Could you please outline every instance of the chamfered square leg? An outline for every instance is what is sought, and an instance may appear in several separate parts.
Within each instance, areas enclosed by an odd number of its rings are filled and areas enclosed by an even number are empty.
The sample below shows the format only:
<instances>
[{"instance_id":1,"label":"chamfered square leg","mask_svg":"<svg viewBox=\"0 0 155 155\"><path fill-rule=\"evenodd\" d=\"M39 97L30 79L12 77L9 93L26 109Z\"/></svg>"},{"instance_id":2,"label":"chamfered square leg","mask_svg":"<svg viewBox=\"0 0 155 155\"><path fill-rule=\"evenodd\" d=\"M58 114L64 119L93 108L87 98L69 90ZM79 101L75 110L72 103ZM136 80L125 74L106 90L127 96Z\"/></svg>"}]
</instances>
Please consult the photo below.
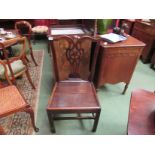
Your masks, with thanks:
<instances>
[{"instance_id":1,"label":"chamfered square leg","mask_svg":"<svg viewBox=\"0 0 155 155\"><path fill-rule=\"evenodd\" d=\"M96 111L96 117L95 115L94 123L93 127L92 132L96 132L96 131L98 124L101 110L99 109L97 113Z\"/></svg>"},{"instance_id":2,"label":"chamfered square leg","mask_svg":"<svg viewBox=\"0 0 155 155\"><path fill-rule=\"evenodd\" d=\"M51 129L52 134L53 133L56 133L54 122L54 117L51 111L49 110L47 110L47 113L50 125Z\"/></svg>"}]
</instances>

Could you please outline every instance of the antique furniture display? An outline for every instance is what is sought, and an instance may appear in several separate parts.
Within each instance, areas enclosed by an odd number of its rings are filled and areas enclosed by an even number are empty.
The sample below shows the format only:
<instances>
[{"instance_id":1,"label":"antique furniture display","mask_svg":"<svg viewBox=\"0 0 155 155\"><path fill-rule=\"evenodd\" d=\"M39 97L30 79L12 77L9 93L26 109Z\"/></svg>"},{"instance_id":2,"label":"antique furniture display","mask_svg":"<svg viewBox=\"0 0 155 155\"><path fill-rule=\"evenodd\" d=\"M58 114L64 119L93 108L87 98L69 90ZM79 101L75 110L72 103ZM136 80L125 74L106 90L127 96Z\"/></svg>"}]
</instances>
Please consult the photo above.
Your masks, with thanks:
<instances>
[{"instance_id":1,"label":"antique furniture display","mask_svg":"<svg viewBox=\"0 0 155 155\"><path fill-rule=\"evenodd\" d=\"M27 65L25 61L25 54L26 42L26 38L24 37L18 37L11 39L0 42L0 47L2 54L3 52L4 58L3 60L0 60L0 79L5 80L7 80L9 84L16 83L15 78L16 78L26 73L26 75L33 89L35 89L35 87L33 83L32 82L28 69ZM17 44L17 43L22 45L21 49L20 50L20 54L18 56L14 57L12 57L8 58L7 49L7 48L12 46L13 45Z\"/></svg>"},{"instance_id":2,"label":"antique furniture display","mask_svg":"<svg viewBox=\"0 0 155 155\"><path fill-rule=\"evenodd\" d=\"M131 135L150 135L155 134L155 93L153 93L153 92L141 89L137 89L139 90L134 90L132 93L130 103L130 108L128 120L128 134Z\"/></svg>"},{"instance_id":3,"label":"antique furniture display","mask_svg":"<svg viewBox=\"0 0 155 155\"><path fill-rule=\"evenodd\" d=\"M143 22L135 22L133 29L132 36L133 36L138 39L144 42L146 45L142 52L141 57L142 61L145 63L150 62L152 56L155 49L155 25L154 27L151 23Z\"/></svg>"},{"instance_id":4,"label":"antique furniture display","mask_svg":"<svg viewBox=\"0 0 155 155\"><path fill-rule=\"evenodd\" d=\"M32 33L32 28L30 23L26 21L19 21L15 23L15 28L19 35L24 36L27 38L28 47L28 51L30 54L33 61L36 66L37 66L37 63L34 57L31 43L31 39L30 41L32 34L34 36Z\"/></svg>"},{"instance_id":5,"label":"antique furniture display","mask_svg":"<svg viewBox=\"0 0 155 155\"><path fill-rule=\"evenodd\" d=\"M97 63L96 68L94 79L95 84L96 88L100 88L98 87L102 86L107 83L114 84L121 82L122 82L126 83L125 87L122 93L124 94L127 89L128 86L132 77L134 70L138 61L140 55L145 45L144 43L130 36L127 39L127 40L121 42L115 43L114 44L102 42L101 45L100 49Z\"/></svg>"},{"instance_id":6,"label":"antique furniture display","mask_svg":"<svg viewBox=\"0 0 155 155\"><path fill-rule=\"evenodd\" d=\"M32 125L35 131L38 132L39 130L35 125L35 123L34 112L32 108L26 101L20 93L18 89L15 86L11 85L12 86L3 87L5 88L0 88L0 118L6 117L12 114L19 112L25 112L29 114L31 119ZM0 127L0 135L6 134L6 133L2 127L1 125Z\"/></svg>"},{"instance_id":7,"label":"antique furniture display","mask_svg":"<svg viewBox=\"0 0 155 155\"><path fill-rule=\"evenodd\" d=\"M101 109L97 98L96 91L92 82L94 71L95 66L97 57L99 45L97 44L95 53L94 58L92 64L92 69L93 70L89 71L89 64L91 44L94 40L92 37L86 36L81 37L77 36L61 36L54 39L53 42L55 50L52 50L53 54L54 62L55 76L57 81L55 85L48 103L47 112L52 132L56 132L54 124L54 120L85 119L93 119L94 123L92 131L96 131L99 119ZM59 115L60 114L78 114L78 117L70 117ZM88 116L83 116L83 114L88 114ZM87 74L87 79L86 77Z\"/></svg>"}]
</instances>

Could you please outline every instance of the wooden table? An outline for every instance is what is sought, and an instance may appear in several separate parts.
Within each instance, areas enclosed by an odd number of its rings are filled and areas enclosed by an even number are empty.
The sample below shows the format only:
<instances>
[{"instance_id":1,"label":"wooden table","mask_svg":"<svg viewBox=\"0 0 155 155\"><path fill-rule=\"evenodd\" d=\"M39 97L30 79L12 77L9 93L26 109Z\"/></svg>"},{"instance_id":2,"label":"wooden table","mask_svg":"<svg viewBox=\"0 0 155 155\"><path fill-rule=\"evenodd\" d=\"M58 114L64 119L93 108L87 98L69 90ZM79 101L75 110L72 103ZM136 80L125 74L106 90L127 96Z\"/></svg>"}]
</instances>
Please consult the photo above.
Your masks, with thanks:
<instances>
[{"instance_id":1,"label":"wooden table","mask_svg":"<svg viewBox=\"0 0 155 155\"><path fill-rule=\"evenodd\" d=\"M13 38L7 39L5 38L6 34L2 34L4 35L0 34L0 38L1 38L5 39L1 41L0 42L2 42L5 43L3 42L10 40L12 40L14 41L8 42L6 47L8 48L9 52L9 56L13 56L13 52L11 46L15 45L18 41L17 40L13 40L15 38L17 38L17 39L21 37L18 35L16 35L15 30L10 30L6 32L11 32L16 36ZM4 58L2 57L4 56L0 55L1 58ZM0 50L1 50L1 49L0 48Z\"/></svg>"},{"instance_id":2,"label":"wooden table","mask_svg":"<svg viewBox=\"0 0 155 155\"><path fill-rule=\"evenodd\" d=\"M95 74L94 81L96 88L99 88L101 86L102 86L107 83L114 84L121 82L127 83L126 84L122 94L124 94L132 77L133 73L140 55L145 45L144 43L131 36L128 36L127 40L125 40L125 41L112 44L108 43L106 46L103 42L101 45L101 47L100 49L97 63L96 68Z\"/></svg>"},{"instance_id":3,"label":"wooden table","mask_svg":"<svg viewBox=\"0 0 155 155\"><path fill-rule=\"evenodd\" d=\"M148 135L155 134L155 93L145 90L140 89L138 90L134 90L132 93L130 103L130 108L128 122L128 134L131 135Z\"/></svg>"}]
</instances>

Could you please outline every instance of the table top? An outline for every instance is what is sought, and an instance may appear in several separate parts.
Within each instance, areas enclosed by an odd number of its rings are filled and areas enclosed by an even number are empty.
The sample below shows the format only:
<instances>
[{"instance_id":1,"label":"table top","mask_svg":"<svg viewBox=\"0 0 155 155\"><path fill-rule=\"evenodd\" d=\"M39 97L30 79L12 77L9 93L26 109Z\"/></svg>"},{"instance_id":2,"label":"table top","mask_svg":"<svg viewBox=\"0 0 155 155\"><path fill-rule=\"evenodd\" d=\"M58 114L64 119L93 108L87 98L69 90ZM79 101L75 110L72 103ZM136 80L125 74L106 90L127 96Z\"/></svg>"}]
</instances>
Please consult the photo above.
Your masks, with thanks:
<instances>
[{"instance_id":1,"label":"table top","mask_svg":"<svg viewBox=\"0 0 155 155\"><path fill-rule=\"evenodd\" d=\"M0 42L6 45L5 47L8 47L14 45L17 41L18 38L20 38L20 36L16 34L15 30L11 30L7 31L4 31L7 33L3 34L0 33L0 38L1 38ZM7 34L12 34L10 36ZM0 48L1 50L1 46Z\"/></svg>"},{"instance_id":2,"label":"table top","mask_svg":"<svg viewBox=\"0 0 155 155\"><path fill-rule=\"evenodd\" d=\"M85 28L87 27L85 27L80 24L75 24L77 25L56 25L51 27L51 29L49 29L48 35L54 37L54 36L69 35L89 35L92 33Z\"/></svg>"},{"instance_id":3,"label":"table top","mask_svg":"<svg viewBox=\"0 0 155 155\"><path fill-rule=\"evenodd\" d=\"M113 48L122 47L132 47L136 46L137 48L137 46L142 47L146 46L144 45L146 44L141 41L129 35L128 35L126 40L120 42L114 43L109 43L105 44L105 42L101 43L101 45L102 47L107 48L112 47L110 48L115 47Z\"/></svg>"},{"instance_id":4,"label":"table top","mask_svg":"<svg viewBox=\"0 0 155 155\"><path fill-rule=\"evenodd\" d=\"M153 92L141 89L137 89L139 90L134 90L132 93L130 104L130 108L128 124L128 134L136 135L137 134L142 135L146 135L155 134L155 93L153 93Z\"/></svg>"}]
</instances>

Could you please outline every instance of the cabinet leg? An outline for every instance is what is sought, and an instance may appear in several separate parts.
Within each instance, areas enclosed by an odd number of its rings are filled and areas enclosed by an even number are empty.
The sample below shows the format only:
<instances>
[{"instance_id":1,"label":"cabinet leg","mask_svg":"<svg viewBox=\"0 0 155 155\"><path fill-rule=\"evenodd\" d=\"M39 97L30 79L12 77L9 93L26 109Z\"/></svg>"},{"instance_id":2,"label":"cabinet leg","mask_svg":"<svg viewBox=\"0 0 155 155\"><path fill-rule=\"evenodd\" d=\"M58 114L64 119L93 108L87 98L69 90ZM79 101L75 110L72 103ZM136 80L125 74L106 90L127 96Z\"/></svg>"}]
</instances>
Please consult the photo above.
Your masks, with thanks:
<instances>
[{"instance_id":1,"label":"cabinet leg","mask_svg":"<svg viewBox=\"0 0 155 155\"><path fill-rule=\"evenodd\" d=\"M123 91L122 94L126 94L125 93L128 87L128 82L125 86Z\"/></svg>"}]
</instances>

